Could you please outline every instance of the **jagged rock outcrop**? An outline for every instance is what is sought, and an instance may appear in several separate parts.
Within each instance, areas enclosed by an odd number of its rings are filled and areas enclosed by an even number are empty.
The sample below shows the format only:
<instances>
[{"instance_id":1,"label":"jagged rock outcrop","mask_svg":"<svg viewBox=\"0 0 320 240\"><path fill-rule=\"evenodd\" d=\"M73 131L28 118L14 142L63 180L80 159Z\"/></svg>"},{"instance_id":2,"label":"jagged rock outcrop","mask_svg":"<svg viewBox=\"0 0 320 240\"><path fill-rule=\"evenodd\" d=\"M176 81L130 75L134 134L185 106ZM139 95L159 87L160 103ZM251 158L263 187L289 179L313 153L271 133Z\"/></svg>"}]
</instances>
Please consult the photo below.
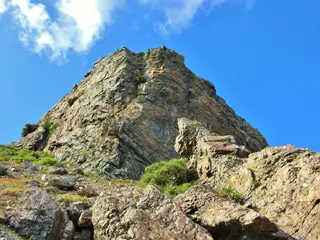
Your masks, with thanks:
<instances>
[{"instance_id":1,"label":"jagged rock outcrop","mask_svg":"<svg viewBox=\"0 0 320 240\"><path fill-rule=\"evenodd\" d=\"M34 240L42 240L46 239L55 240L72 240L74 232L74 227L73 223L69 219L67 212L54 201L48 194L48 193L38 188L26 191L21 201L21 205L17 208L13 216L12 223L15 229L21 236Z\"/></svg>"},{"instance_id":2,"label":"jagged rock outcrop","mask_svg":"<svg viewBox=\"0 0 320 240\"><path fill-rule=\"evenodd\" d=\"M155 240L163 240L161 239L172 240L178 239L185 240L213 240L210 234L203 228L196 224L184 214L180 208L169 198L165 196L156 188L150 186L143 190L133 187L121 189L117 192L111 192L104 194L108 196L99 197L93 207L92 221L94 226L94 240L117 239Z\"/></svg>"},{"instance_id":3,"label":"jagged rock outcrop","mask_svg":"<svg viewBox=\"0 0 320 240\"><path fill-rule=\"evenodd\" d=\"M230 151L242 148L235 145L232 140L223 144L223 151L221 151L221 143L211 140L205 141L210 136L210 132L200 125L195 127L189 119L179 119L179 135L177 139L176 149L183 156L189 159L192 166L195 167L202 182L210 182L214 184L217 189L226 184L243 194L245 206L249 207L263 214L276 224L283 230L297 239L312 240L320 239L320 154L315 153L307 149L300 149L290 146L266 148L260 152L252 153L246 158L241 158L237 156L236 151ZM219 139L225 139L224 136Z\"/></svg>"},{"instance_id":4,"label":"jagged rock outcrop","mask_svg":"<svg viewBox=\"0 0 320 240\"><path fill-rule=\"evenodd\" d=\"M134 53L126 48L122 48L109 56L103 58L96 62L92 70L87 73L79 85L74 86L72 92L63 98L39 121L37 130L29 134L18 142L17 146L30 149L49 151L62 161L66 160L83 165L91 170L98 169L107 177L132 178L137 178L146 166L156 161L169 159L180 156L174 150L175 140L178 134L177 119L181 117L187 117L203 123L210 131L222 135L233 135L236 142L254 152L262 149L268 145L262 135L242 118L236 115L234 111L217 95L215 87L209 82L198 77L184 65L184 58L174 51L163 47L151 49L146 53Z\"/></svg>"},{"instance_id":5,"label":"jagged rock outcrop","mask_svg":"<svg viewBox=\"0 0 320 240\"><path fill-rule=\"evenodd\" d=\"M267 218L261 214L255 211L223 198L218 194L212 186L208 185L198 185L193 187L183 194L177 196L174 200L191 219L209 231L212 236L215 240L224 240L226 239L239 240L243 239L252 240L258 239L263 240L289 239L294 240L290 236L278 229L278 227Z\"/></svg>"},{"instance_id":6,"label":"jagged rock outcrop","mask_svg":"<svg viewBox=\"0 0 320 240\"><path fill-rule=\"evenodd\" d=\"M211 177L211 181L220 182L223 177L227 174L237 170L237 166L242 166L245 160L240 157L248 156L250 152L243 146L237 145L234 137L230 135L226 136L212 136L211 132L200 123L196 125L190 120L186 118L181 118L178 120L179 134L175 146L176 151L186 158L190 160L191 167L197 170L200 181Z\"/></svg>"}]
</instances>

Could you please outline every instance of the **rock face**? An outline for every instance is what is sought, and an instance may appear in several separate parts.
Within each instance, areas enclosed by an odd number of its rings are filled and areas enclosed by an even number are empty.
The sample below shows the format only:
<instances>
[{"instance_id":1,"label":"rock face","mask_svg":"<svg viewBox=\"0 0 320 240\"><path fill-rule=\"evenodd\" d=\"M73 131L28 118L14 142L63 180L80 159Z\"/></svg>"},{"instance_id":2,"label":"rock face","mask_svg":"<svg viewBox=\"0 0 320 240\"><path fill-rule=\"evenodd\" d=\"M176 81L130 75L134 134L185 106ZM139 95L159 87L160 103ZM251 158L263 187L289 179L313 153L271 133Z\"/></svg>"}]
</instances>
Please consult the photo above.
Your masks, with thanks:
<instances>
[{"instance_id":1,"label":"rock face","mask_svg":"<svg viewBox=\"0 0 320 240\"><path fill-rule=\"evenodd\" d=\"M39 189L32 190L26 191L21 201L21 205L16 211L14 215L13 224L17 232L22 236L29 238L33 240L42 240L46 239L55 240L71 240L73 236L74 232L74 227L73 223L69 219L66 211L61 208L46 192Z\"/></svg>"},{"instance_id":2,"label":"rock face","mask_svg":"<svg viewBox=\"0 0 320 240\"><path fill-rule=\"evenodd\" d=\"M208 230L215 240L223 239L231 239L235 240L248 239L246 240L255 239L264 240L287 239L293 239L278 229L278 227L267 218L261 214L255 211L223 198L217 194L212 186L208 185L198 185L188 190L187 192L176 197L175 201L188 216L193 220Z\"/></svg>"},{"instance_id":3,"label":"rock face","mask_svg":"<svg viewBox=\"0 0 320 240\"><path fill-rule=\"evenodd\" d=\"M246 158L240 158L239 153L235 150L244 148L234 145L233 137L219 137L219 139L230 138L230 142L225 142L221 144L220 140L209 138L210 132L202 126L194 126L190 120L186 119L179 119L179 135L177 139L176 148L181 155L189 159L192 166L195 167L202 182L211 182L217 190L221 186L227 184L239 192L243 194L245 205L263 214L287 233L298 239L311 240L320 239L320 154L318 154L306 149L298 149L291 146L267 148L259 152L253 153Z\"/></svg>"},{"instance_id":4,"label":"rock face","mask_svg":"<svg viewBox=\"0 0 320 240\"><path fill-rule=\"evenodd\" d=\"M93 69L87 73L79 85L74 86L72 92L63 98L39 121L37 130L29 134L18 142L17 146L38 150L43 149L52 153L59 159L81 164L90 169L98 169L106 176L124 178L137 178L146 166L156 161L169 159L180 156L175 152L174 145L178 134L177 119L181 117L187 117L203 123L210 131L223 135L233 135L236 142L253 152L262 149L268 145L262 135L242 118L236 115L234 111L216 93L215 87L209 82L198 77L184 65L184 58L174 51L163 47L151 49L146 53L133 53L124 47L109 56L103 58L96 62Z\"/></svg>"},{"instance_id":5,"label":"rock face","mask_svg":"<svg viewBox=\"0 0 320 240\"><path fill-rule=\"evenodd\" d=\"M186 158L189 159L192 167L197 170L200 181L211 177L211 181L220 182L226 173L228 173L238 166L243 164L245 160L239 157L248 156L250 152L243 146L237 145L234 137L230 135L226 136L212 136L211 132L202 125L201 124L195 125L191 120L184 118L178 119L179 134L176 141L175 147L176 151Z\"/></svg>"},{"instance_id":6,"label":"rock face","mask_svg":"<svg viewBox=\"0 0 320 240\"><path fill-rule=\"evenodd\" d=\"M170 199L164 196L160 191L153 187L149 187L142 191L133 187L132 188L119 190L117 193L110 193L106 196L98 198L93 208L93 213L92 220L94 227L94 240L115 239L157 240L165 239L170 240L178 239L185 240L193 239L196 240L213 240L209 233L203 228L196 224L184 214L178 206Z\"/></svg>"},{"instance_id":7,"label":"rock face","mask_svg":"<svg viewBox=\"0 0 320 240\"><path fill-rule=\"evenodd\" d=\"M71 176L58 176L60 177L55 177L49 180L49 185L50 185L59 189L64 190L74 190L74 188L76 184L75 178Z\"/></svg>"}]
</instances>

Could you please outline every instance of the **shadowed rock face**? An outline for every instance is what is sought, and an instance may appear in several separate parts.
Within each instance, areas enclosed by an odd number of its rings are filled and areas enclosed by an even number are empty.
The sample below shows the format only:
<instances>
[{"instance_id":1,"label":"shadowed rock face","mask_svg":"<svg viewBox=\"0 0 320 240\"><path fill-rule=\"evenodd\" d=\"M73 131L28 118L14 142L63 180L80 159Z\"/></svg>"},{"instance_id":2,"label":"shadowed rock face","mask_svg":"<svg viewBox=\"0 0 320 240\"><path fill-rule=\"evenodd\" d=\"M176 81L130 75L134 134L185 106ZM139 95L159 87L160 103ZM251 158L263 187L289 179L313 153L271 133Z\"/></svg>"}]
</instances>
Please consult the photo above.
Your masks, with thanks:
<instances>
[{"instance_id":1,"label":"shadowed rock face","mask_svg":"<svg viewBox=\"0 0 320 240\"><path fill-rule=\"evenodd\" d=\"M74 86L72 92L61 99L38 123L39 128L19 141L17 145L24 148L49 151L55 155L58 159L81 163L86 167L91 169L98 168L106 177L137 178L146 166L156 161L168 159L179 156L174 149L175 140L178 134L177 119L181 117L187 117L203 123L210 131L223 135L233 135L238 144L243 145L252 152L260 150L268 145L262 135L242 118L236 115L234 111L216 93L215 87L209 82L198 77L184 65L184 58L174 51L163 47L151 49L145 54L132 52L126 48L122 48L109 56L99 60L80 83Z\"/></svg>"}]
</instances>

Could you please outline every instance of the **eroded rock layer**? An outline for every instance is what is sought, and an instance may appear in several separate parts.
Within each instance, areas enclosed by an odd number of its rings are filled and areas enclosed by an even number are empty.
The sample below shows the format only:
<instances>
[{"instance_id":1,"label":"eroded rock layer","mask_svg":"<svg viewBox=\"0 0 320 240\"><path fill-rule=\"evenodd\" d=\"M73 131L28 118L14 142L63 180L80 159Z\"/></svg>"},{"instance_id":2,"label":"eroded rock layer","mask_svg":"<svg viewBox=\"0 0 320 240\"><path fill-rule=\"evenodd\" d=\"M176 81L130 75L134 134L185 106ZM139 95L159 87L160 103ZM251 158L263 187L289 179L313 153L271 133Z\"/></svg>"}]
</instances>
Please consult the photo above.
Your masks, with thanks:
<instances>
[{"instance_id":1,"label":"eroded rock layer","mask_svg":"<svg viewBox=\"0 0 320 240\"><path fill-rule=\"evenodd\" d=\"M182 118L178 120L179 134L176 144L176 150L189 160L191 166L195 168L202 183L211 183L217 191L227 185L230 192L236 192L242 199L242 204L264 215L288 234L298 239L311 240L320 239L320 154L306 149L301 149L290 146L276 147L268 147L256 153L252 153L245 157L246 149L242 146L235 144L232 136L222 136L212 137L209 131L202 125L194 126L189 119ZM208 217L207 207L205 213L196 211L190 215L198 222L212 222L216 224L215 215L219 219L224 216L222 211L218 214L212 214ZM192 196L192 192L188 192L179 202L188 211L184 201ZM193 196L199 196L201 192L197 191ZM234 208L238 215L242 212Z\"/></svg>"},{"instance_id":2,"label":"eroded rock layer","mask_svg":"<svg viewBox=\"0 0 320 240\"><path fill-rule=\"evenodd\" d=\"M169 159L180 156L175 152L174 145L178 134L177 123L177 118L184 117L201 122L212 132L222 135L233 135L237 142L253 152L258 151L267 146L267 142L260 133L242 118L237 115L216 92L215 88L210 82L198 77L184 65L184 58L176 52L165 47L151 49L146 53L134 53L126 48L122 48L109 56L103 58L96 62L92 70L87 73L79 85L74 86L72 92L63 98L39 121L37 130L29 134L18 142L18 146L30 149L49 151L62 161L78 162L88 168L97 169L108 177L137 178L146 166L156 161Z\"/></svg>"}]
</instances>

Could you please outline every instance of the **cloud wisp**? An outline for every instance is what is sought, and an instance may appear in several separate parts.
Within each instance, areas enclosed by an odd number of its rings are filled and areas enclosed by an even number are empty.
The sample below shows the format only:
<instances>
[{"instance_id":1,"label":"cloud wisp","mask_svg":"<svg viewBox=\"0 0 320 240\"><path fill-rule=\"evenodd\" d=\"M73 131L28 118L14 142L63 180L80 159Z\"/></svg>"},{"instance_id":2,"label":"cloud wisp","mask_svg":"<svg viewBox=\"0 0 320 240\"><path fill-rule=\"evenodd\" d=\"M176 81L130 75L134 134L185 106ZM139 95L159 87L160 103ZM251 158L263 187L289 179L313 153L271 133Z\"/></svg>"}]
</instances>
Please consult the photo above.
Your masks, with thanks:
<instances>
[{"instance_id":1,"label":"cloud wisp","mask_svg":"<svg viewBox=\"0 0 320 240\"><path fill-rule=\"evenodd\" d=\"M102 33L105 27L113 22L113 15L116 9L121 8L123 1L103 0L57 0L54 6L57 14L56 19L52 19L45 5L38 3L33 3L29 0L6 0L0 0L0 13L8 9L11 13L20 30L19 34L19 38L23 45L38 53L46 52L52 60L64 61L69 50L77 52L87 52L96 40L100 39Z\"/></svg>"},{"instance_id":2,"label":"cloud wisp","mask_svg":"<svg viewBox=\"0 0 320 240\"><path fill-rule=\"evenodd\" d=\"M100 39L105 28L109 25L114 22L114 15L117 10L125 6L127 0L58 0L54 1L53 5L47 6L42 3L35 3L35 0L0 0L0 15L5 12L9 12L18 26L19 32L19 38L22 44L27 48L39 54L45 53L52 60L60 62L66 61L69 50L80 53L89 51L96 41ZM179 34L192 25L193 20L198 15L210 12L213 9L223 4L240 4L246 6L251 6L254 0L135 0L149 13L156 10L162 17L149 15L148 20L153 23L154 30L158 32L164 37L168 37L172 34ZM143 16L143 12L138 14Z\"/></svg>"},{"instance_id":3,"label":"cloud wisp","mask_svg":"<svg viewBox=\"0 0 320 240\"><path fill-rule=\"evenodd\" d=\"M7 9L7 4L6 0L0 0L0 14L6 11Z\"/></svg>"},{"instance_id":4,"label":"cloud wisp","mask_svg":"<svg viewBox=\"0 0 320 240\"><path fill-rule=\"evenodd\" d=\"M199 14L210 11L215 8L227 3L232 4L240 4L249 7L253 4L254 0L139 0L140 4L145 6L150 7L163 13L165 19L161 21L155 21L154 26L155 30L161 33L165 37L167 37L174 33L179 34L192 25L193 19Z\"/></svg>"}]
</instances>

